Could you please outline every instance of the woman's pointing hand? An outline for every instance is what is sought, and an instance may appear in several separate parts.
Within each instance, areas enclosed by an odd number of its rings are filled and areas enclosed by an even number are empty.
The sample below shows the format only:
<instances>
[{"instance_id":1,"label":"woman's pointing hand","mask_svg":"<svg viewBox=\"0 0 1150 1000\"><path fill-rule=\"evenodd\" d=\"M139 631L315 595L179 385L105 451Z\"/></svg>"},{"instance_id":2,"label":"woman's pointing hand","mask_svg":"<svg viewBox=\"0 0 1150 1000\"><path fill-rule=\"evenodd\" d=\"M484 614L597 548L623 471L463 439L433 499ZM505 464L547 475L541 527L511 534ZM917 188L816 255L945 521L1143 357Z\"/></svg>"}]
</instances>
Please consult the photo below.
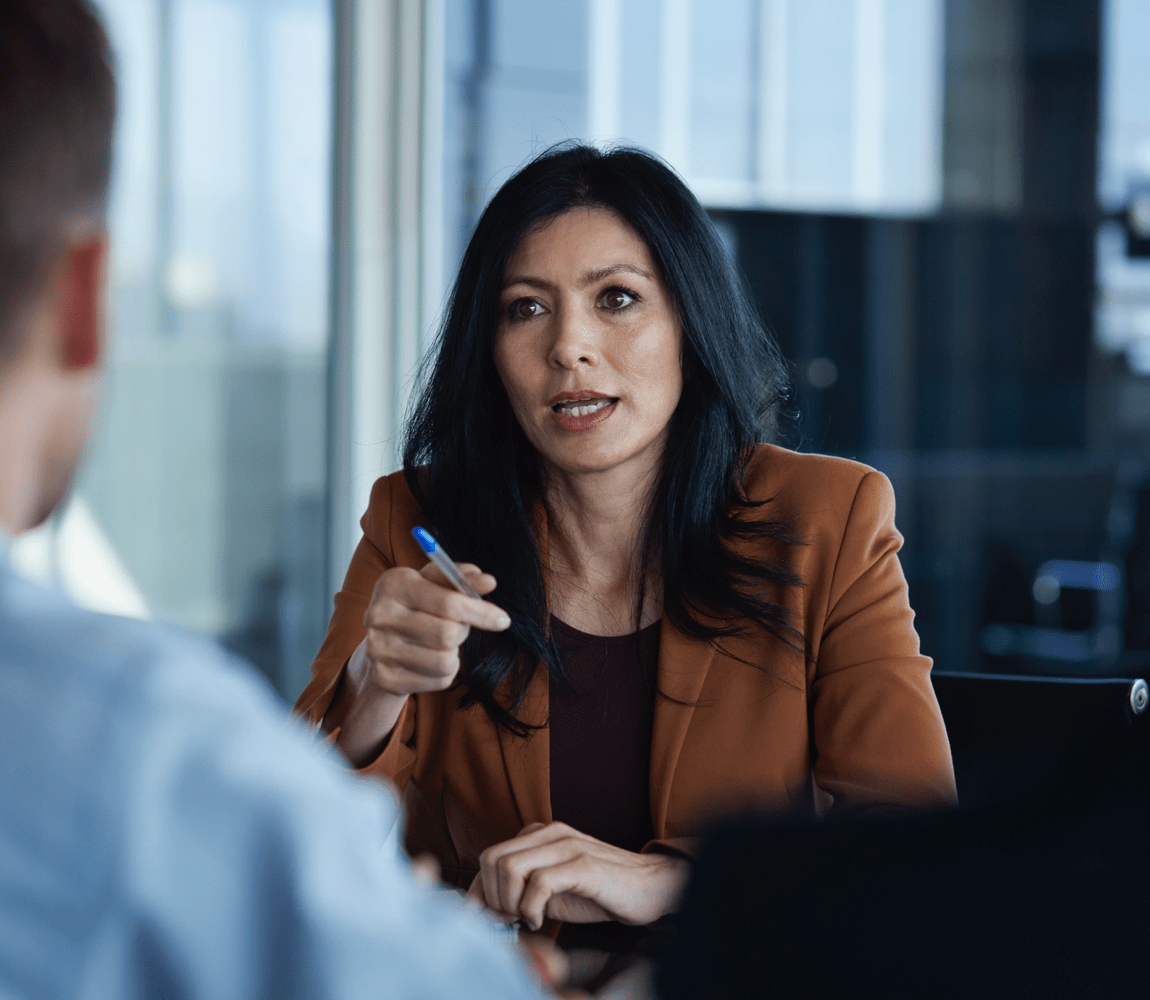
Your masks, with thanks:
<instances>
[{"instance_id":1,"label":"woman's pointing hand","mask_svg":"<svg viewBox=\"0 0 1150 1000\"><path fill-rule=\"evenodd\" d=\"M494 603L465 596L450 585L439 568L429 561L420 571L406 566L389 569L379 577L363 620L368 633L347 663L345 679L323 722L329 733L338 730L335 741L352 764L360 768L376 758L386 744L408 697L416 693L445 690L453 684L460 668L459 649L473 627L499 632L511 626L509 616ZM480 596L495 590L495 578L471 564L458 564L459 569Z\"/></svg>"}]
</instances>

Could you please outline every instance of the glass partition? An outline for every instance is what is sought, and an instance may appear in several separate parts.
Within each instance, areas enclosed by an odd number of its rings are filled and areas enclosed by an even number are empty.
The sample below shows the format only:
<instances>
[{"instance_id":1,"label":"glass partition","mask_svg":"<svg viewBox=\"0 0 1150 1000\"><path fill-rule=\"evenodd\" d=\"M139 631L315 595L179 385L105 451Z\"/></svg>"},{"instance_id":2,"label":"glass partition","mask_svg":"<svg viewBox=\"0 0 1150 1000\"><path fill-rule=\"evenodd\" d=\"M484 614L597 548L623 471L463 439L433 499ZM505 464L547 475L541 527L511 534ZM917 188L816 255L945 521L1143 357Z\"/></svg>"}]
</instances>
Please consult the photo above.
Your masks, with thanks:
<instances>
[{"instance_id":1,"label":"glass partition","mask_svg":"<svg viewBox=\"0 0 1150 1000\"><path fill-rule=\"evenodd\" d=\"M111 216L110 356L98 430L69 507L36 535L18 542L17 560L40 577L56 576L82 602L110 612L154 616L219 638L255 663L282 692L293 697L303 685L326 624L325 404L331 92L331 11L327 0L98 0L116 51L121 92Z\"/></svg>"},{"instance_id":2,"label":"glass partition","mask_svg":"<svg viewBox=\"0 0 1150 1000\"><path fill-rule=\"evenodd\" d=\"M888 473L895 485L906 544L902 556L924 649L941 669L1060 674L1136 674L1150 666L1150 254L1150 78L1143 53L1150 22L1139 0L763 0L590 0L580 5L539 5L520 0L447 0L443 258L449 274L485 201L511 171L550 143L571 137L636 143L660 153L681 172L711 212L794 369L796 418L788 428L789 444L864 460Z\"/></svg>"}]
</instances>

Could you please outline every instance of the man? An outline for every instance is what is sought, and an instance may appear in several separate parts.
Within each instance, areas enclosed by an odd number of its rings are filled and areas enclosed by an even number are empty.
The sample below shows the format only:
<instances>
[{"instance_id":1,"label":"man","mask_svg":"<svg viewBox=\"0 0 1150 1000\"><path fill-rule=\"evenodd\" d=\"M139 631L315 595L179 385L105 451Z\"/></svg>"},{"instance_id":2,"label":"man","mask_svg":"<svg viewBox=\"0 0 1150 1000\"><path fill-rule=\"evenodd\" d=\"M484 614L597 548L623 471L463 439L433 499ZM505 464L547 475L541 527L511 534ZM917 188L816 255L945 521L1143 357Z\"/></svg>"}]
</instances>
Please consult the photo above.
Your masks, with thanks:
<instances>
[{"instance_id":1,"label":"man","mask_svg":"<svg viewBox=\"0 0 1150 1000\"><path fill-rule=\"evenodd\" d=\"M14 575L6 557L7 539L44 521L65 497L89 435L105 343L101 302L107 242L104 226L116 94L106 36L84 0L0 0L0 533L0 861L0 995L18 997L386 997L539 996L533 977L481 919L415 883L407 867L382 848L397 819L395 804L382 788L358 782L284 718L283 710L250 673L212 646L155 626L88 613Z\"/></svg>"}]
</instances>

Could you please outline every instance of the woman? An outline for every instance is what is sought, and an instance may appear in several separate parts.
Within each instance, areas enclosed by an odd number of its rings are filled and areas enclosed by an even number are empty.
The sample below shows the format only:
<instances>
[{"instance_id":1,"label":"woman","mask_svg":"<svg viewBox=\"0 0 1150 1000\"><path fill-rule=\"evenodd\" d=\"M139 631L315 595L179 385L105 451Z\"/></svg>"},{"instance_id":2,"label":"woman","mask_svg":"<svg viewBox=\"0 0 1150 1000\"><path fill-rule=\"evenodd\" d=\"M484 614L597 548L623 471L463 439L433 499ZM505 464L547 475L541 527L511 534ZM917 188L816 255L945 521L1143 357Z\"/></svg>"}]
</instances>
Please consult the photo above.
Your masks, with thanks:
<instances>
[{"instance_id":1,"label":"woman","mask_svg":"<svg viewBox=\"0 0 1150 1000\"><path fill-rule=\"evenodd\" d=\"M296 709L323 727L357 768L395 781L406 797L408 850L435 854L446 876L508 920L649 923L675 908L698 832L724 814L752 809L785 816L944 807L956 800L949 749L899 567L892 491L884 476L856 463L756 444L773 420L784 380L782 359L748 303L701 206L669 168L642 152L574 146L546 152L506 183L484 212L465 255L435 358L407 432L403 471L377 481L329 631ZM414 525L428 527L489 602L451 590L409 536Z\"/></svg>"}]
</instances>

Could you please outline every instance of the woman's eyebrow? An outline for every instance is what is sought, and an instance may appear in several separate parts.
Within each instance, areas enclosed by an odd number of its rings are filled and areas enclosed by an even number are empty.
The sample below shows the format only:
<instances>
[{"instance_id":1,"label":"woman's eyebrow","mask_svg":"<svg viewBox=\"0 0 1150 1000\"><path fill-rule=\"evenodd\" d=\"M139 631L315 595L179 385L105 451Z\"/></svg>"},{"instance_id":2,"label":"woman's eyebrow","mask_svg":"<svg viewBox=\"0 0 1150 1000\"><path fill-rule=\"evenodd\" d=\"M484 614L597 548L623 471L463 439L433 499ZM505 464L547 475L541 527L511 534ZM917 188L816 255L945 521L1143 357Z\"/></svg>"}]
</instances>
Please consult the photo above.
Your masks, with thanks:
<instances>
[{"instance_id":1,"label":"woman's eyebrow","mask_svg":"<svg viewBox=\"0 0 1150 1000\"><path fill-rule=\"evenodd\" d=\"M503 290L519 284L527 285L532 287L546 290L552 287L551 283L539 278L528 276L516 276L506 280L503 285Z\"/></svg>"},{"instance_id":2,"label":"woman's eyebrow","mask_svg":"<svg viewBox=\"0 0 1150 1000\"><path fill-rule=\"evenodd\" d=\"M612 275L620 273L632 273L650 280L654 280L652 275L637 266L630 264L615 264L587 272L580 281L580 286L585 287Z\"/></svg>"},{"instance_id":3,"label":"woman's eyebrow","mask_svg":"<svg viewBox=\"0 0 1150 1000\"><path fill-rule=\"evenodd\" d=\"M612 275L620 273L631 273L653 281L653 276L646 271L634 265L628 264L615 264L592 270L585 273L578 282L579 287L585 287ZM524 275L511 277L504 282L503 289L521 284L545 290L553 287L552 283L540 278Z\"/></svg>"}]
</instances>

